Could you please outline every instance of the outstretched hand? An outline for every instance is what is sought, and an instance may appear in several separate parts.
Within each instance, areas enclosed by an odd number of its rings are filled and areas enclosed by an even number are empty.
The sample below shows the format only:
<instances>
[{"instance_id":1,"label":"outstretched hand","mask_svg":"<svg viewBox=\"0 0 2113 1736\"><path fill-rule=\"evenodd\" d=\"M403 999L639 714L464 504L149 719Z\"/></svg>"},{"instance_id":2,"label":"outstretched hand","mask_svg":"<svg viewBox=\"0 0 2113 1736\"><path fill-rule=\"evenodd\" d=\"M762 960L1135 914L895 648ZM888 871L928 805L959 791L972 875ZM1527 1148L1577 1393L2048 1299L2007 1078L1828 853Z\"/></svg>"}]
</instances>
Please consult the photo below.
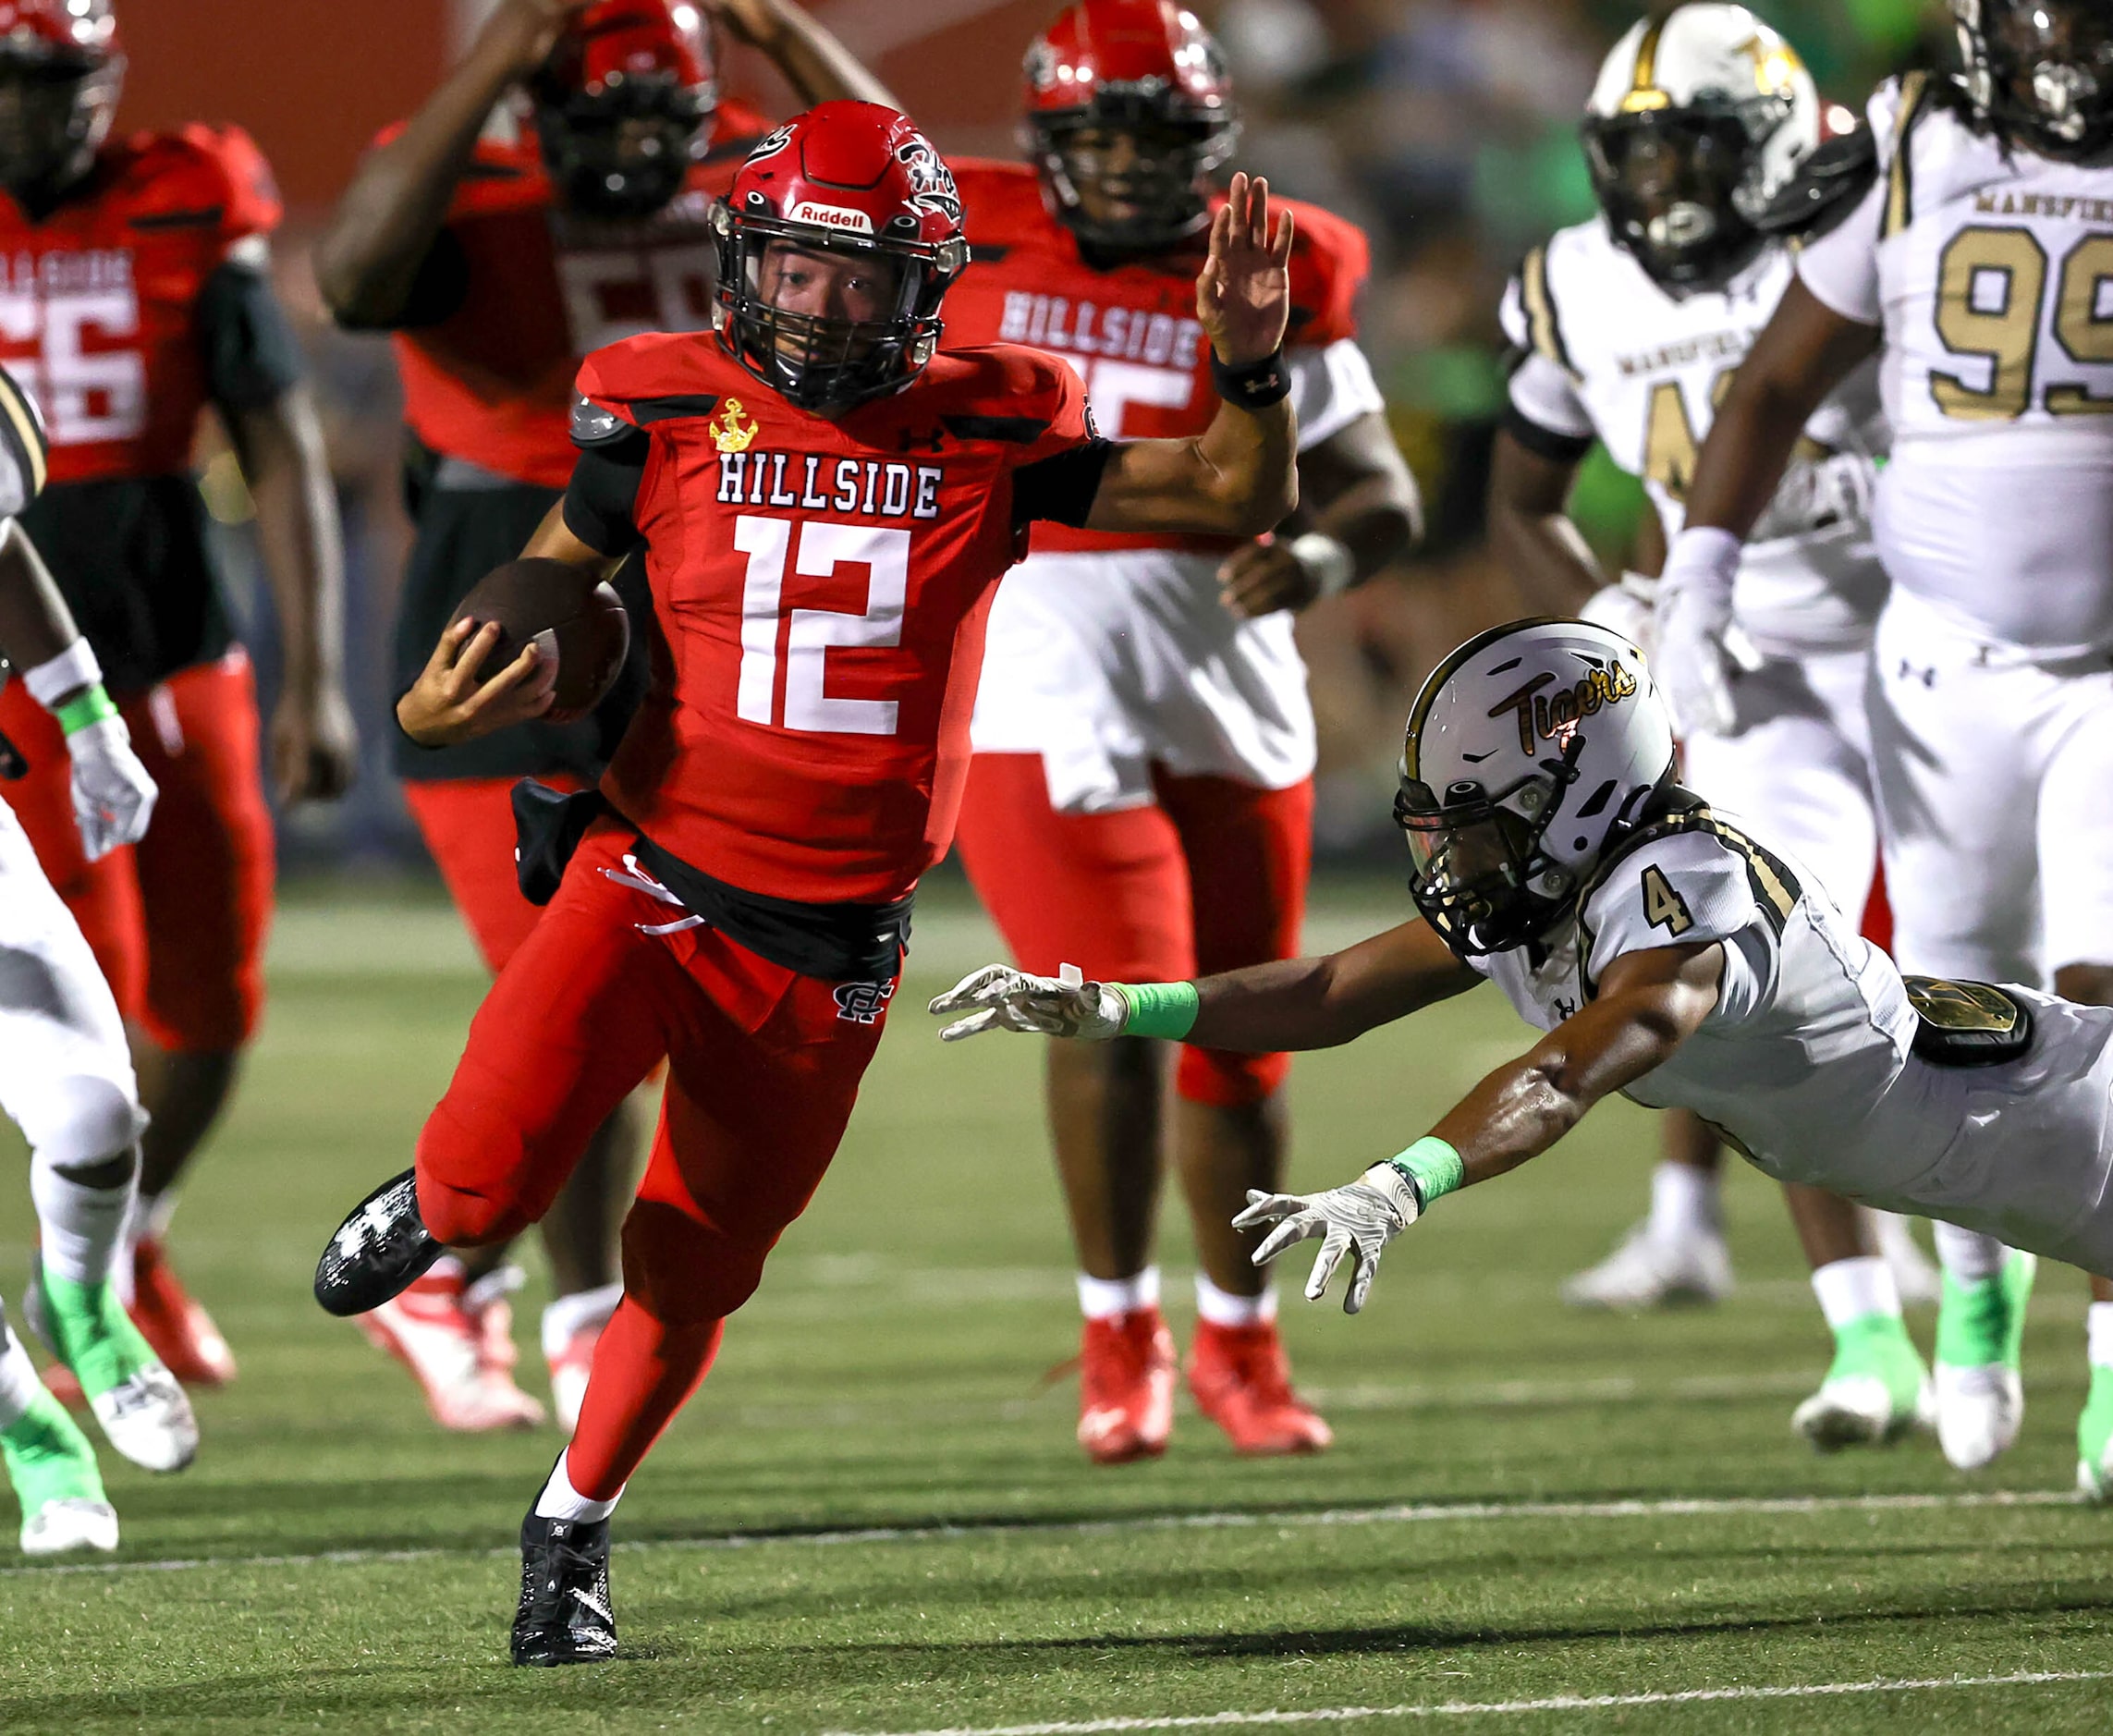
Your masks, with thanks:
<instances>
[{"instance_id":1,"label":"outstretched hand","mask_svg":"<svg viewBox=\"0 0 2113 1736\"><path fill-rule=\"evenodd\" d=\"M1208 257L1196 284L1197 316L1221 361L1235 367L1264 360L1280 347L1287 328L1290 301L1289 264L1295 227L1290 211L1278 211L1273 234L1266 180L1234 175L1226 202L1215 214L1210 229Z\"/></svg>"},{"instance_id":2,"label":"outstretched hand","mask_svg":"<svg viewBox=\"0 0 2113 1736\"><path fill-rule=\"evenodd\" d=\"M1351 1279L1343 1302L1347 1314L1361 1312L1375 1277L1380 1257L1388 1241L1415 1221L1421 1211L1413 1189L1392 1165L1374 1165L1354 1182L1311 1195L1274 1194L1250 1189L1247 1206L1230 1221L1235 1229L1274 1228L1251 1258L1261 1266L1302 1240L1323 1239L1303 1293L1309 1301L1319 1301L1346 1254L1351 1261Z\"/></svg>"},{"instance_id":3,"label":"outstretched hand","mask_svg":"<svg viewBox=\"0 0 2113 1736\"><path fill-rule=\"evenodd\" d=\"M1065 965L1058 979L1050 979L994 963L972 972L928 1004L933 1015L967 1014L940 1032L941 1041L956 1042L996 1029L1094 1041L1119 1035L1129 1009L1120 992L1109 984L1084 982L1075 967Z\"/></svg>"}]
</instances>

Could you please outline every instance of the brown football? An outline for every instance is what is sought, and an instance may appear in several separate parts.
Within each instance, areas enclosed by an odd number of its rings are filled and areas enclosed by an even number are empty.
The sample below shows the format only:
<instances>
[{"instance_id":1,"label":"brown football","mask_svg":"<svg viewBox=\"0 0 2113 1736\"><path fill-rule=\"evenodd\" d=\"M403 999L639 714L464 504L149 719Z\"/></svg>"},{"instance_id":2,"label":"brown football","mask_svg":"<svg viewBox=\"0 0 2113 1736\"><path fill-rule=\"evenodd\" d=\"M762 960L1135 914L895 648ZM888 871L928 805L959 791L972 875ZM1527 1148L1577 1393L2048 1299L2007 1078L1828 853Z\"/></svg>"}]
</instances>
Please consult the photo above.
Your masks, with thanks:
<instances>
[{"instance_id":1,"label":"brown football","mask_svg":"<svg viewBox=\"0 0 2113 1736\"><path fill-rule=\"evenodd\" d=\"M521 558L497 568L479 581L463 600L455 616L500 625L500 642L482 665L485 674L497 673L531 639L544 656L556 659L555 701L544 720L563 723L582 719L611 689L625 660L629 636L628 616L616 591L605 581L584 593L579 569L550 558Z\"/></svg>"}]
</instances>

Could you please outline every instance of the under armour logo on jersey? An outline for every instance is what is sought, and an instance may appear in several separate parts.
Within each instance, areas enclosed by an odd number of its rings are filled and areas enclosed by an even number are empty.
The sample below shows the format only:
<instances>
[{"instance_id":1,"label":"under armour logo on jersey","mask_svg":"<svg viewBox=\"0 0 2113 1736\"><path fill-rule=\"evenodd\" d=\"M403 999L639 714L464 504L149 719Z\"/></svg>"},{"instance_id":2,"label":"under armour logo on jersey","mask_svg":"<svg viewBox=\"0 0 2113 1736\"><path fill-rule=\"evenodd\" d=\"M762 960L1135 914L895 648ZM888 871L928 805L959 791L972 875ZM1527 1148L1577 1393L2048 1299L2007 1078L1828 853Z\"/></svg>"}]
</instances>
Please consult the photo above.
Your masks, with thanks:
<instances>
[{"instance_id":1,"label":"under armour logo on jersey","mask_svg":"<svg viewBox=\"0 0 2113 1736\"><path fill-rule=\"evenodd\" d=\"M885 1011L897 985L894 981L884 982L849 983L838 984L834 991L834 997L839 1009L838 1018L844 1021L869 1025L875 1023Z\"/></svg>"},{"instance_id":2,"label":"under armour logo on jersey","mask_svg":"<svg viewBox=\"0 0 2113 1736\"><path fill-rule=\"evenodd\" d=\"M920 433L907 429L899 430L899 449L906 453L920 449L935 454L941 451L945 432L934 428Z\"/></svg>"},{"instance_id":3,"label":"under armour logo on jersey","mask_svg":"<svg viewBox=\"0 0 2113 1736\"><path fill-rule=\"evenodd\" d=\"M1574 1016L1578 1009L1578 1003L1563 997L1556 997L1554 1007L1558 1022L1566 1021Z\"/></svg>"},{"instance_id":4,"label":"under armour logo on jersey","mask_svg":"<svg viewBox=\"0 0 2113 1736\"><path fill-rule=\"evenodd\" d=\"M1903 658L1899 665L1898 679L1918 681L1927 689L1934 689L1936 670L1933 667L1916 668Z\"/></svg>"}]
</instances>

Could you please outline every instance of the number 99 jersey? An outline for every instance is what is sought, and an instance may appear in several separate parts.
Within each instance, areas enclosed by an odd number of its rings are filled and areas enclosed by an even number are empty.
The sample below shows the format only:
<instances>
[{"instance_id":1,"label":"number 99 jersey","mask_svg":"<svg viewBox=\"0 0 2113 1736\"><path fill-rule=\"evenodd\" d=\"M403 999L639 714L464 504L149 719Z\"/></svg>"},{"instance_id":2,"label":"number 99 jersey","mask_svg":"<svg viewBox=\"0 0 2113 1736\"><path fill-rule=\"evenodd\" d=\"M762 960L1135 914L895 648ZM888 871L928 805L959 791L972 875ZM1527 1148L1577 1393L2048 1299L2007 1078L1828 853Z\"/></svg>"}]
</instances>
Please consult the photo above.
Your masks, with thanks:
<instances>
[{"instance_id":1,"label":"number 99 jersey","mask_svg":"<svg viewBox=\"0 0 2113 1736\"><path fill-rule=\"evenodd\" d=\"M1894 583L1973 631L2042 654L2059 654L2113 644L2113 167L2058 163L1973 129L1946 84L1915 73L1880 88L1868 107L1878 154L1878 176L1849 219L1800 253L1796 270L1810 293L1842 317L1884 327L1881 389L1895 444L1880 483L1875 521L1882 558Z\"/></svg>"},{"instance_id":2,"label":"number 99 jersey","mask_svg":"<svg viewBox=\"0 0 2113 1736\"><path fill-rule=\"evenodd\" d=\"M1643 479L1669 540L1679 531L1696 458L1737 367L1791 279L1788 251L1770 247L1722 288L1672 294L1653 280L1596 217L1558 232L1529 255L1506 289L1500 320L1520 358L1511 374L1507 427L1519 443L1545 457L1574 462L1598 439L1619 468ZM1886 447L1875 369L1858 368L1810 417L1777 493L1747 544L1734 597L1739 620L1765 649L1788 655L1863 648L1887 590L1866 518L1874 462Z\"/></svg>"}]
</instances>

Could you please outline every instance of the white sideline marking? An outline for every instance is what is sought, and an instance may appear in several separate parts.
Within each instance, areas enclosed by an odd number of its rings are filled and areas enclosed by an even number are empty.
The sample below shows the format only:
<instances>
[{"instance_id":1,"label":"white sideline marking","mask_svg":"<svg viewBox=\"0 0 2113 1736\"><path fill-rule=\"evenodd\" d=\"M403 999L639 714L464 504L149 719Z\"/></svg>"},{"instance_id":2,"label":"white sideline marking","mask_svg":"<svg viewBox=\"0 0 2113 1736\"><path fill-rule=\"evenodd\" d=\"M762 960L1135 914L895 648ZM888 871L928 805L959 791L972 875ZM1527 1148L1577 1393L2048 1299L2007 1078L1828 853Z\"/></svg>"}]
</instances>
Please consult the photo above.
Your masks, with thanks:
<instances>
[{"instance_id":1,"label":"white sideline marking","mask_svg":"<svg viewBox=\"0 0 2113 1736\"><path fill-rule=\"evenodd\" d=\"M809 1533L769 1532L614 1543L617 1553L743 1549L780 1546L831 1547L1006 1536L1040 1537L1193 1530L1281 1529L1502 1520L1601 1520L2081 1507L2082 1498L2070 1490L2028 1490L1826 1497L1680 1498L1598 1501L1441 1502L1315 1510L1211 1511L1187 1514L1148 1514L1089 1521L984 1522L853 1528ZM256 1555L0 1567L0 1578L140 1571L170 1572L227 1567L294 1567L512 1557L514 1549L421 1548L348 1549L303 1554Z\"/></svg>"},{"instance_id":2,"label":"white sideline marking","mask_svg":"<svg viewBox=\"0 0 2113 1736\"><path fill-rule=\"evenodd\" d=\"M1047 1722L979 1728L960 1727L894 1734L898 1736L1097 1736L1111 1732L1360 1721L1375 1718L1402 1718L1611 1709L1716 1702L1795 1699L1872 1693L2113 1681L2113 1671L2045 1671L1993 1676L1916 1679L1875 1679L1856 1682L1734 1687L1592 1696L1563 1695L1533 1700L1410 1704L1383 1707L1350 1706L1305 1710L1229 1711L1204 1715L1117 1717L1084 1721ZM825 1736L860 1736L859 1732L828 1732Z\"/></svg>"}]
</instances>

